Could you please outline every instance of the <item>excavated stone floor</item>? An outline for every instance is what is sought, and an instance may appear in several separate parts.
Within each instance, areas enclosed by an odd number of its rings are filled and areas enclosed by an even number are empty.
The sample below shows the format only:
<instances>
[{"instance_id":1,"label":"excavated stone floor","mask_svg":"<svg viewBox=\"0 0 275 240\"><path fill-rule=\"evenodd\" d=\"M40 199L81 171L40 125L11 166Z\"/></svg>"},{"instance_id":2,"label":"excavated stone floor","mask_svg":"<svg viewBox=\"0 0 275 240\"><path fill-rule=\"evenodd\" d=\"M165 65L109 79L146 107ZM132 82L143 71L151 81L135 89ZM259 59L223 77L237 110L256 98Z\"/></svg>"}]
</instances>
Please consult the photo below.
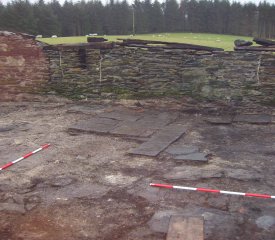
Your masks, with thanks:
<instances>
[{"instance_id":1,"label":"excavated stone floor","mask_svg":"<svg viewBox=\"0 0 275 240\"><path fill-rule=\"evenodd\" d=\"M225 109L209 104L199 106L177 101L136 101L104 102L95 101L73 102L65 100L54 101L47 99L39 102L0 103L0 166L33 150L46 143L50 143L51 147L0 172L0 239L11 240L50 240L127 239L140 239L157 240L166 238L169 220L172 215L195 216L203 216L205 221L205 240L259 239L272 240L275 235L275 199L262 199L206 193L190 192L153 188L149 186L151 182L237 191L275 194L275 111L271 108Z\"/></svg>"}]
</instances>

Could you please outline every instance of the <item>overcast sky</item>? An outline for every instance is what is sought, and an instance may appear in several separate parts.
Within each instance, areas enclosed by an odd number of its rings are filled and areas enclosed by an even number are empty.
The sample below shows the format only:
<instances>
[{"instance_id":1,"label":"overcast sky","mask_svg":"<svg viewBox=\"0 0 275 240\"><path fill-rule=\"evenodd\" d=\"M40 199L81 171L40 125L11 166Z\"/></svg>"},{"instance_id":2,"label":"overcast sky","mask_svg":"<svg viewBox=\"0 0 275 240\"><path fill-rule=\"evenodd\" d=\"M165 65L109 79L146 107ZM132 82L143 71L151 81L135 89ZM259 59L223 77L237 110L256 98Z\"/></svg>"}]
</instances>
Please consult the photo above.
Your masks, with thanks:
<instances>
[{"instance_id":1,"label":"overcast sky","mask_svg":"<svg viewBox=\"0 0 275 240\"><path fill-rule=\"evenodd\" d=\"M233 1L237 1L243 3L252 2L257 4L261 1L264 1L262 0L229 0L233 2ZM0 0L0 2L4 3L5 5L7 2L11 2L11 0ZM266 0L267 2L275 4L275 0ZM63 4L65 0L57 0L62 4ZM108 0L102 0L103 4L104 3L108 2ZM28 0L31 2L35 2L38 0ZM133 2L135 0L128 0L129 3ZM76 2L80 0L78 0L73 0L73 2ZM161 2L166 1L164 0L158 0ZM46 2L51 0L45 0ZM155 0L151 0L153 1Z\"/></svg>"}]
</instances>

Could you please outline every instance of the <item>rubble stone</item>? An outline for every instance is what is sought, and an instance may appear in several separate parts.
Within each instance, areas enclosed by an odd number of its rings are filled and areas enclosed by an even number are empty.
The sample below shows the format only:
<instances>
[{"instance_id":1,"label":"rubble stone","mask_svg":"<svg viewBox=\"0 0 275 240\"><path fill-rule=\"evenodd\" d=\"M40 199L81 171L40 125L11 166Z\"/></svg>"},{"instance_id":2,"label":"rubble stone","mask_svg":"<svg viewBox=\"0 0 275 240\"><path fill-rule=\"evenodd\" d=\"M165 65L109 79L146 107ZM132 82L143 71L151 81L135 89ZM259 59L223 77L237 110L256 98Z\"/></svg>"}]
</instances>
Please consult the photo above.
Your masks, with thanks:
<instances>
[{"instance_id":1,"label":"rubble stone","mask_svg":"<svg viewBox=\"0 0 275 240\"><path fill-rule=\"evenodd\" d=\"M263 216L258 218L257 217L256 223L259 228L264 228L262 229L268 230L272 227L275 226L275 217L271 216Z\"/></svg>"}]
</instances>

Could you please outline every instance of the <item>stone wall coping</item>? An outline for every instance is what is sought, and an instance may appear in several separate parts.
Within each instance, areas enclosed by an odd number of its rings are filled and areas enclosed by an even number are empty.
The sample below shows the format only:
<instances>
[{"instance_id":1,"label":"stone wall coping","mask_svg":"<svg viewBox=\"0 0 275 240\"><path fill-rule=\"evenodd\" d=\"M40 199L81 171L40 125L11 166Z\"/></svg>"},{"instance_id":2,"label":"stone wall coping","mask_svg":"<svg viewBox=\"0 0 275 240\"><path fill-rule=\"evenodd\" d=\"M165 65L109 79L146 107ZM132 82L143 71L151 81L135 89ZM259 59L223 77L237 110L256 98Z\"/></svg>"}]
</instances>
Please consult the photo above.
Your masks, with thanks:
<instances>
[{"instance_id":1,"label":"stone wall coping","mask_svg":"<svg viewBox=\"0 0 275 240\"><path fill-rule=\"evenodd\" d=\"M24 33L16 32L18 33L6 31L0 31L0 36L8 36L19 35L23 37L23 38L30 39L35 39L35 36L33 35L28 34Z\"/></svg>"},{"instance_id":2,"label":"stone wall coping","mask_svg":"<svg viewBox=\"0 0 275 240\"><path fill-rule=\"evenodd\" d=\"M90 43L82 43L66 44L62 44L50 45L44 46L45 51L46 50L50 49L57 50L67 49L82 48L99 49L111 49L115 47L115 43L113 42L92 42Z\"/></svg>"}]
</instances>

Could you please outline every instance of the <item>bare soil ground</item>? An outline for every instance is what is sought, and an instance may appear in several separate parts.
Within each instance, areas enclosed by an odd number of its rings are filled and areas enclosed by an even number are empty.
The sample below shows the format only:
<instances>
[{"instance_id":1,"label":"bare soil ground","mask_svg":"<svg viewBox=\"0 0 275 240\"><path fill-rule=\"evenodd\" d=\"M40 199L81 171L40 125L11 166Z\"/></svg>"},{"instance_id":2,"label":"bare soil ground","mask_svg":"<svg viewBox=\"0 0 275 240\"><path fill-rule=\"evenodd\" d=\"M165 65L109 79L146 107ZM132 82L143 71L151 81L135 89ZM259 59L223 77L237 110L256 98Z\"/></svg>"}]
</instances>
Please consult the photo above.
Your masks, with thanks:
<instances>
[{"instance_id":1,"label":"bare soil ground","mask_svg":"<svg viewBox=\"0 0 275 240\"><path fill-rule=\"evenodd\" d=\"M51 102L47 101L43 102L0 103L0 166L38 148L45 143L51 143L51 147L5 170L0 173L0 240L43 240L134 239L165 239L170 215L179 214L190 216L203 216L205 220L205 239L210 240L248 239L252 240L261 239L270 240L275 238L275 199L262 199L204 193L166 190L149 187L149 182L169 183L180 185L221 189L234 191L268 193L275 195L275 123L261 124L235 123L214 125L203 120L211 115L219 114L216 108L204 108L200 110L177 103L154 102L138 104L133 101L125 101L117 103L91 102L76 103L68 101ZM139 138L131 139L109 134L98 134L68 131L69 127L81 120L88 120L98 114L115 111L122 115L127 111L136 112L142 115L159 113L178 114L174 121L186 125L187 132L178 140L183 144L196 146L208 156L208 163L179 162L174 160L164 151L155 158L129 155L128 151L138 146L145 139ZM275 111L268 109L268 113L272 115ZM227 111L227 116L234 113Z\"/></svg>"}]
</instances>

